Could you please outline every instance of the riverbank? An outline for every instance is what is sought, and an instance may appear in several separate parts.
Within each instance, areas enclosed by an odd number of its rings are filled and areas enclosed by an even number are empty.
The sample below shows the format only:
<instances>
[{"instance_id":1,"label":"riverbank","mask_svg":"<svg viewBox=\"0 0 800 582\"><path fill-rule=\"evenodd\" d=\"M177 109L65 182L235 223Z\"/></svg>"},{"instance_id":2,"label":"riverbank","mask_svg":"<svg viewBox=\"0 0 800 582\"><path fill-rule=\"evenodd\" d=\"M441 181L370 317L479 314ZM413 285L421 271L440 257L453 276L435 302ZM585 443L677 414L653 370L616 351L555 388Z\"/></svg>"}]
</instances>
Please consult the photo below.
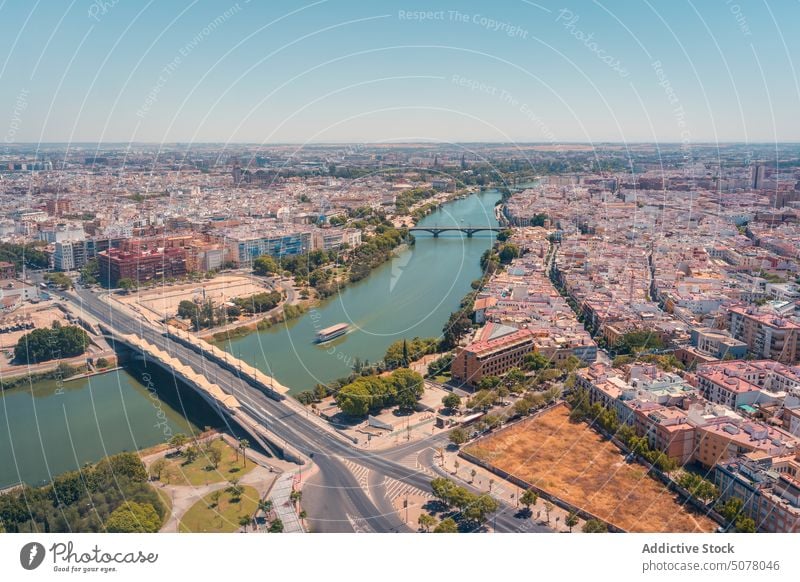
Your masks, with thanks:
<instances>
[{"instance_id":1,"label":"riverbank","mask_svg":"<svg viewBox=\"0 0 800 582\"><path fill-rule=\"evenodd\" d=\"M313 305L306 314L292 321L227 341L221 347L289 387L291 395L349 376L356 365L364 365L383 359L388 346L395 341L417 337L441 337L443 327L453 311L457 310L472 281L481 278L480 256L494 243L494 235L488 233L467 237L459 233L447 233L436 238L423 234L417 235L413 246L395 249L390 258L371 271L368 277L348 285L333 297ZM494 209L500 192L488 191L450 202L419 221L420 226L458 226L463 224L497 226ZM351 332L323 345L314 344L314 338L319 330L344 321L351 326Z\"/></svg>"},{"instance_id":2,"label":"riverbank","mask_svg":"<svg viewBox=\"0 0 800 582\"><path fill-rule=\"evenodd\" d=\"M204 426L221 428L222 420L197 394L177 388L171 374L140 364L66 381L57 378L39 379L25 379L21 388L3 391L0 396L8 438L0 439L0 488L22 482L34 485L49 483L57 475L97 461L107 455L125 451L137 451L166 443L175 434L197 435Z\"/></svg>"}]
</instances>

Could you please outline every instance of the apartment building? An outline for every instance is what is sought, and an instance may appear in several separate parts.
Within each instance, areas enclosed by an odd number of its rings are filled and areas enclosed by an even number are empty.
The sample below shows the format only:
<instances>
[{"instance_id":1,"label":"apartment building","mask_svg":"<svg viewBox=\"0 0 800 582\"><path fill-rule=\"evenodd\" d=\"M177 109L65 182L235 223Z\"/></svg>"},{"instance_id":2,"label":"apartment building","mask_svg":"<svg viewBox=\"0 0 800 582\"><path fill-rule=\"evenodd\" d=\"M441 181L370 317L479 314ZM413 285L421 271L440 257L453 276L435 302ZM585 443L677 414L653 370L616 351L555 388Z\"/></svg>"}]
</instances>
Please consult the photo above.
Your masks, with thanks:
<instances>
[{"instance_id":1,"label":"apartment building","mask_svg":"<svg viewBox=\"0 0 800 582\"><path fill-rule=\"evenodd\" d=\"M795 363L800 355L798 351L798 335L800 335L800 325L782 316L773 313L761 311L754 307L734 306L727 309L728 324L731 335L747 344L749 353L758 358L765 358L788 364Z\"/></svg>"},{"instance_id":2,"label":"apartment building","mask_svg":"<svg viewBox=\"0 0 800 582\"><path fill-rule=\"evenodd\" d=\"M97 253L101 280L106 284L115 288L121 278L131 279L140 284L152 280L181 277L186 275L186 254L184 248L180 247L166 248L161 247L144 250L110 249Z\"/></svg>"},{"instance_id":3,"label":"apartment building","mask_svg":"<svg viewBox=\"0 0 800 582\"><path fill-rule=\"evenodd\" d=\"M776 533L800 533L800 464L792 457L774 457L760 453L749 453L738 459L718 464L714 472L714 481L720 492L720 498L723 502L733 497L743 500L743 513L753 519L759 532Z\"/></svg>"}]
</instances>

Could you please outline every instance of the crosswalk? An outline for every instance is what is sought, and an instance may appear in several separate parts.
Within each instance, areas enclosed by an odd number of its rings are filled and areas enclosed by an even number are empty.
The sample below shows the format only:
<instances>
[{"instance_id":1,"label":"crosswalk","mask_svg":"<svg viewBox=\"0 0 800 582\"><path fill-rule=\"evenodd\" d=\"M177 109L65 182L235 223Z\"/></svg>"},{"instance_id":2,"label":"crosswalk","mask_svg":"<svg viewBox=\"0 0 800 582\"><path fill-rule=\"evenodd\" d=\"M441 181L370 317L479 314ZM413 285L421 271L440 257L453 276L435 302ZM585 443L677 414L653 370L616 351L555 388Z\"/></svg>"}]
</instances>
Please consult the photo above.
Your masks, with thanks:
<instances>
[{"instance_id":1,"label":"crosswalk","mask_svg":"<svg viewBox=\"0 0 800 582\"><path fill-rule=\"evenodd\" d=\"M423 491L416 487L408 484L403 483L390 477L386 477L383 482L383 485L387 499L393 501L399 497L403 497L409 495L420 496L428 500L432 500L433 496L431 493Z\"/></svg>"},{"instance_id":2,"label":"crosswalk","mask_svg":"<svg viewBox=\"0 0 800 582\"><path fill-rule=\"evenodd\" d=\"M366 519L357 516L353 516L349 514L346 514L348 520L355 533L373 533L372 529L369 525Z\"/></svg>"},{"instance_id":3,"label":"crosswalk","mask_svg":"<svg viewBox=\"0 0 800 582\"><path fill-rule=\"evenodd\" d=\"M372 500L372 493L369 485L370 469L367 468L347 458L342 457L338 457L341 462L344 463L348 470L351 472L361 488L367 496Z\"/></svg>"},{"instance_id":4,"label":"crosswalk","mask_svg":"<svg viewBox=\"0 0 800 582\"><path fill-rule=\"evenodd\" d=\"M347 458L339 457L339 459L353 475L360 487L371 501L375 501L376 491L378 495L384 494L387 500L391 502L399 497L409 495L419 496L429 499L434 499L431 494L413 486L390 477L385 477L379 485L375 483L370 487L370 480L371 470ZM417 455L413 454L403 459L401 463L413 472L422 472L433 475L431 471L420 465L417 459Z\"/></svg>"},{"instance_id":5,"label":"crosswalk","mask_svg":"<svg viewBox=\"0 0 800 582\"><path fill-rule=\"evenodd\" d=\"M412 453L401 459L397 462L400 464L414 472L423 473L432 477L435 476L431 469L421 464L419 460L419 456L421 452L417 453Z\"/></svg>"}]
</instances>

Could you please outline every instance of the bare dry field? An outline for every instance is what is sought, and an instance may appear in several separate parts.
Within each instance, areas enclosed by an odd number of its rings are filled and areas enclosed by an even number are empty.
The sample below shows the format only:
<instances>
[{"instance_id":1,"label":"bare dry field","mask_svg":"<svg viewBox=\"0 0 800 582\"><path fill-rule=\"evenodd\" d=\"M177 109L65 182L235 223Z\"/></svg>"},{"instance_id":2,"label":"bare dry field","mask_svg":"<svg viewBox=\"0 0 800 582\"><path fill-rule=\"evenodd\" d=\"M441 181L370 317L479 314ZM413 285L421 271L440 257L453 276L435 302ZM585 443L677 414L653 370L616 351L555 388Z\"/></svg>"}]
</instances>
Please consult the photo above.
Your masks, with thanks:
<instances>
[{"instance_id":1,"label":"bare dry field","mask_svg":"<svg viewBox=\"0 0 800 582\"><path fill-rule=\"evenodd\" d=\"M554 495L588 511L628 531L637 532L712 532L717 525L714 521L682 505L678 497L670 492L662 483L647 475L644 467L636 463L627 463L617 447L603 438L585 423L570 423L567 405L561 405L538 417L520 423L509 429L487 437L467 447L466 451Z\"/></svg>"},{"instance_id":2,"label":"bare dry field","mask_svg":"<svg viewBox=\"0 0 800 582\"><path fill-rule=\"evenodd\" d=\"M62 311L56 307L51 305L34 305L26 303L18 309L0 318L0 327L11 326L18 322L31 321L35 328L46 328L51 327L54 321L64 324L68 323ZM29 333L33 329L23 329L21 330L11 331L4 333L0 333L0 349L13 349L17 342L24 334Z\"/></svg>"},{"instance_id":3,"label":"bare dry field","mask_svg":"<svg viewBox=\"0 0 800 582\"><path fill-rule=\"evenodd\" d=\"M223 275L207 281L164 286L127 295L118 299L127 303L135 303L148 310L154 315L159 317L176 315L178 306L182 300L191 300L203 296L204 289L206 299L211 299L217 304L239 297L246 297L266 291L266 287L247 277L234 275Z\"/></svg>"}]
</instances>

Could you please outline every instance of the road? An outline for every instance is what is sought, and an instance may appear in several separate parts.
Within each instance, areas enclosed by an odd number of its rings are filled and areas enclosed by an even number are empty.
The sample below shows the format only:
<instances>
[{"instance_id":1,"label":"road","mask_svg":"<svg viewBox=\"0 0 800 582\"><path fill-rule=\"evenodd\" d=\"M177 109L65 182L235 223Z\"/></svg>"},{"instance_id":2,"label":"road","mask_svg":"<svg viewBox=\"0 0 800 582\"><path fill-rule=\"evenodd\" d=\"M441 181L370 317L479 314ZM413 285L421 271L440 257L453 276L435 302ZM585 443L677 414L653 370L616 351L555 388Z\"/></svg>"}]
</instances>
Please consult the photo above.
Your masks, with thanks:
<instances>
[{"instance_id":1,"label":"road","mask_svg":"<svg viewBox=\"0 0 800 582\"><path fill-rule=\"evenodd\" d=\"M401 459L417 455L427 464L428 471L443 474L433 461L432 449L444 444L444 436L432 437L376 453L364 451L322 429L311 420L286 405L271 399L232 372L225 369L201 355L169 339L148 322L133 316L85 289L78 289L63 297L76 303L80 309L121 334L135 334L170 354L236 397L253 417L279 438L288 442L317 465L318 471L304 486L303 505L309 515L309 523L311 531L330 532L401 532L410 531L396 512L386 510L391 505L382 499L378 505L385 510L379 510L341 459L347 459L368 469L379 476L389 477L427 492L430 488L431 474L400 464ZM542 530L514 516L516 509L503 502L493 518L495 530L509 532ZM385 495L384 489L369 492L375 500Z\"/></svg>"}]
</instances>

